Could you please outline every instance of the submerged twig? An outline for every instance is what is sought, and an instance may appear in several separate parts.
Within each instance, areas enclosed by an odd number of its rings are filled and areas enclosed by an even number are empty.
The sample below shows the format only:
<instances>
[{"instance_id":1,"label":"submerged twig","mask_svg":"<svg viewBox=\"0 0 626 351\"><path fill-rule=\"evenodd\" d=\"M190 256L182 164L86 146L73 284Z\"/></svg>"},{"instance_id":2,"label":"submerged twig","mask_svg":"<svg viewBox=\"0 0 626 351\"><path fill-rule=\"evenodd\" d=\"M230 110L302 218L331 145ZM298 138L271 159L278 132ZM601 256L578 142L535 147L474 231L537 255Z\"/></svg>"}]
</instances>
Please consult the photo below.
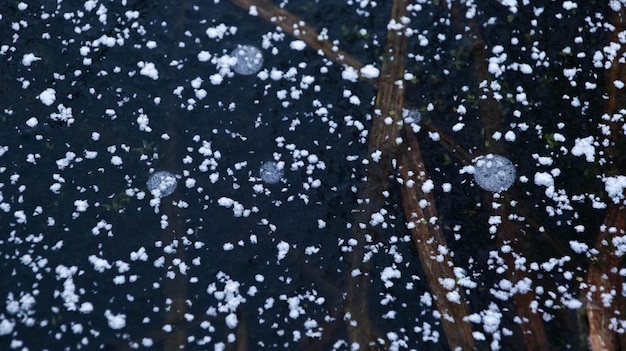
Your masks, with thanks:
<instances>
[{"instance_id":1,"label":"submerged twig","mask_svg":"<svg viewBox=\"0 0 626 351\"><path fill-rule=\"evenodd\" d=\"M366 180L359 192L360 204L356 212L353 228L358 232L357 240L361 241L351 258L345 309L349 339L363 347L374 347L377 337L367 313L367 288L369 281L367 264L362 263L365 235L374 235L376 229L369 224L371 215L387 205L384 193L389 188L389 180L393 172L392 161L400 160L399 168L404 178L404 185L401 189L406 216L409 222L436 219L434 195L421 192L421 182L428 179L416 138L412 133L404 136L410 140L409 148L398 148L403 124L402 111L404 103L404 62L407 44L403 22L405 18L408 0L395 0L392 7L391 19L393 23L388 32L386 49L379 82L369 81L378 88L374 117L368 147L370 153L380 153L377 158L371 157ZM468 312L462 292L458 287L449 291L442 287L442 280L455 280L451 255L438 255L441 250L448 252L441 228L434 224L424 226L420 224L411 230L416 247L427 275L427 280L443 318L442 323L449 345L453 347L471 348L474 344L471 327L467 321ZM295 37L303 40L310 46L321 51L334 61L358 69L363 66L346 53L324 40L320 40L316 31L289 12L275 6L266 0L230 0L236 5L254 12L264 19L276 24ZM425 210L418 205L418 201L426 197L430 208ZM365 274L351 276L356 269ZM412 181L416 186L408 187Z\"/></svg>"},{"instance_id":2,"label":"submerged twig","mask_svg":"<svg viewBox=\"0 0 626 351\"><path fill-rule=\"evenodd\" d=\"M290 12L275 5L271 1L265 0L229 0L234 4L243 9L248 11L252 14L257 15L267 21L279 27L292 36L302 40L310 47L321 52L325 56L337 63L349 66L355 69L362 78L360 70L363 66L361 62L339 48L329 41L322 38L316 29L306 23L297 16Z\"/></svg>"},{"instance_id":3,"label":"submerged twig","mask_svg":"<svg viewBox=\"0 0 626 351\"><path fill-rule=\"evenodd\" d=\"M248 339L250 334L248 330L247 319L244 313L240 308L237 312L239 322L237 326L236 333L236 344L235 351L246 351L251 350L248 343Z\"/></svg>"},{"instance_id":4,"label":"submerged twig","mask_svg":"<svg viewBox=\"0 0 626 351\"><path fill-rule=\"evenodd\" d=\"M440 128L433 123L423 123L423 126L429 131L437 133L439 136L439 144L443 147L452 155L456 157L459 162L463 165L470 165L472 161L472 155L466 151L451 137Z\"/></svg>"},{"instance_id":5,"label":"submerged twig","mask_svg":"<svg viewBox=\"0 0 626 351\"><path fill-rule=\"evenodd\" d=\"M623 204L610 203L607 209L601 229L596 239L595 248L598 253L593 259L588 270L586 282L588 286L586 297L586 309L589 327L589 344L593 350L626 350L626 334L617 332L610 326L614 320L623 319L626 314L626 301L623 289L624 278L618 273L617 268L624 266L624 258L616 253L616 249L613 244L613 238L626 234L626 209ZM615 114L624 103L625 99L615 85L615 81L626 81L626 74L623 63L618 60L614 60L605 78L605 84L608 97L605 101L604 112L609 115ZM611 143L607 149L607 155L610 160L606 167L609 174L625 174L626 165L619 161L624 149L620 146L624 143L621 131L621 125L612 120L606 122L612 131L608 137ZM615 43L620 42L619 35L623 34L624 26L623 19L626 14L626 10L622 8L619 12L612 12L611 22L615 27L609 36L609 43ZM609 304L605 303L605 296L613 296L614 300ZM617 54L620 58L626 51L623 45Z\"/></svg>"},{"instance_id":6,"label":"submerged twig","mask_svg":"<svg viewBox=\"0 0 626 351\"><path fill-rule=\"evenodd\" d=\"M616 250L612 244L612 238L616 235L623 235L626 230L626 211L623 206L611 204L608 208L603 224L607 227L603 230L600 230L595 246L599 253L591 262L587 276L588 291L586 297L586 310L589 323L589 342L592 350L596 351L603 350L620 350L626 346L626 338L623 333L619 334L611 327L615 320L622 318L626 307L622 290L623 277L618 272L617 267L623 267L623 257L616 255ZM607 296L615 297L612 303L606 304L605 301Z\"/></svg>"},{"instance_id":7,"label":"submerged twig","mask_svg":"<svg viewBox=\"0 0 626 351\"><path fill-rule=\"evenodd\" d=\"M512 298L515 305L516 315L520 316L520 326L525 343L525 349L548 351L549 347L542 316L532 310L531 302L536 300L535 292L531 290L525 293L515 293ZM502 141L491 140L491 136L498 131L503 130L502 113L497 102L490 91L486 90L478 102L485 140L485 145L489 148L489 152L504 154L505 148ZM511 252L524 252L522 248L526 239L525 235L516 235L519 230L509 217L510 209L506 204L501 207L497 206L493 210L494 214L498 215L501 220L496 236L500 246L508 245L512 248ZM483 82L488 82L491 78L487 67L488 62L485 51L485 44L475 46L471 54L471 61L473 68L474 79L478 86ZM458 11L459 2L452 2L449 10L458 31L471 36L473 40L479 43L484 43L478 25L471 19L467 25ZM514 284L527 279L529 274L527 270L515 270L515 256L507 254L503 257L508 268L506 273L509 280ZM493 201L493 196L485 194L485 202Z\"/></svg>"},{"instance_id":8,"label":"submerged twig","mask_svg":"<svg viewBox=\"0 0 626 351\"><path fill-rule=\"evenodd\" d=\"M183 247L175 247L182 244L185 231L183 221L184 216L180 213L180 209L171 204L162 204L161 209L168 219L169 223L169 227L162 231L162 237L163 242L172 244L176 249L165 255L166 261L165 267L169 272L164 275L163 280L163 288L166 299L164 306L164 323L170 325L177 325L184 321L184 316L187 312L188 290L188 280L187 276L180 273L177 266L176 261L185 262L185 255ZM187 328L178 328L172 330L169 336L164 339L163 351L179 350L182 347L187 344ZM172 145L177 142L176 138L172 138Z\"/></svg>"},{"instance_id":9,"label":"submerged twig","mask_svg":"<svg viewBox=\"0 0 626 351\"><path fill-rule=\"evenodd\" d=\"M454 265L441 228L436 222L437 217L435 200L432 192L422 190L422 185L428 177L416 136L410 129L405 128L406 133L401 132L403 127L402 110L404 103L404 60L406 56L407 38L403 31L405 26L401 26L396 30L390 28L387 38L387 51L388 59L384 60L376 102L376 115L374 119L369 147L370 151L382 150L384 166L390 169L392 157L398 157L400 171L403 182L401 189L403 207L415 247L426 275L428 285L435 298L437 308L443 316L442 323L449 346L453 349L460 347L464 349L473 348L474 344L471 327L466 319L468 312L463 293L458 286L448 289L444 288L444 281L456 281L453 269ZM395 0L393 6L391 19L398 25L402 23L408 1ZM425 199L428 204L425 208L418 204L421 199ZM398 147L401 139L403 148Z\"/></svg>"},{"instance_id":10,"label":"submerged twig","mask_svg":"<svg viewBox=\"0 0 626 351\"><path fill-rule=\"evenodd\" d=\"M402 78L404 69L404 57L406 53L406 38L401 28L388 30L387 41L378 86L373 122L368 147L369 153L379 153L379 158L370 157L370 166L367 171L367 180L360 189L359 198L361 202L354 220L354 226L359 244L350 257L350 268L345 309L357 323L355 327L349 320L347 326L350 340L364 346L376 340L375 333L369 323L367 303L367 295L368 277L363 275L352 277L351 272L357 269L369 275L369 263L362 263L366 235L375 236L376 229L370 223L371 216L386 206L386 198L383 193L389 188L389 178L393 171L392 161L397 155L397 140L401 123L404 94L404 86ZM399 24L406 11L406 0L395 0L392 7L391 20Z\"/></svg>"},{"instance_id":11,"label":"submerged twig","mask_svg":"<svg viewBox=\"0 0 626 351\"><path fill-rule=\"evenodd\" d=\"M465 350L475 347L471 327L465 318L469 314L462 291L457 284L451 287L444 284L448 281L456 281L453 269L454 264L446 243L442 229L437 221L438 216L436 211L434 195L431 191L424 191L421 186L428 178L417 139L411 130L407 128L404 134L404 143L405 147L400 157L400 171L403 183L402 188L402 197L403 207L414 243L424 269L429 287L436 299L437 308L442 315L442 323L449 345L453 349L460 347ZM417 203L419 198L427 201L426 206L421 206Z\"/></svg>"}]
</instances>

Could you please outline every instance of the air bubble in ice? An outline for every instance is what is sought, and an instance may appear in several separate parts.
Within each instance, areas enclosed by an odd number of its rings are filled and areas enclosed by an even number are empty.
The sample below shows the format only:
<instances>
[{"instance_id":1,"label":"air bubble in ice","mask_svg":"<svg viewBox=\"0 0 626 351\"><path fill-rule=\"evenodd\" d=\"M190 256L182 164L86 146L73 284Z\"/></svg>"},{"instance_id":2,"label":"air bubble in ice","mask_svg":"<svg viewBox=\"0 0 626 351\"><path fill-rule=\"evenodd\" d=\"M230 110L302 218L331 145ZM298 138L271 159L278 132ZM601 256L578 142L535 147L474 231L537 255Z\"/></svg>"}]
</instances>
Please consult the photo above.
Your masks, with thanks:
<instances>
[{"instance_id":1,"label":"air bubble in ice","mask_svg":"<svg viewBox=\"0 0 626 351\"><path fill-rule=\"evenodd\" d=\"M230 56L238 59L232 69L237 73L243 75L252 75L260 70L264 62L263 56L260 50L254 46L248 45L238 45L238 47L231 52Z\"/></svg>"},{"instance_id":2,"label":"air bubble in ice","mask_svg":"<svg viewBox=\"0 0 626 351\"><path fill-rule=\"evenodd\" d=\"M512 162L504 156L492 154L490 154L477 158L474 163L474 177L477 184L484 190L492 192L504 191L511 187L515 181L516 175L516 169Z\"/></svg>"},{"instance_id":3,"label":"air bubble in ice","mask_svg":"<svg viewBox=\"0 0 626 351\"><path fill-rule=\"evenodd\" d=\"M148 189L154 197L162 198L171 195L175 190L177 186L177 181L176 177L172 173L165 171L159 171L152 174L147 181L147 185Z\"/></svg>"},{"instance_id":4,"label":"air bubble in ice","mask_svg":"<svg viewBox=\"0 0 626 351\"><path fill-rule=\"evenodd\" d=\"M402 111L402 115L403 119L406 124L410 124L412 123L419 124L422 119L422 116L418 109L412 108L403 108Z\"/></svg>"},{"instance_id":5,"label":"air bubble in ice","mask_svg":"<svg viewBox=\"0 0 626 351\"><path fill-rule=\"evenodd\" d=\"M269 161L262 164L259 170L260 177L265 183L270 184L274 184L279 182L282 178L284 173L283 170L283 163L278 163L273 161Z\"/></svg>"}]
</instances>

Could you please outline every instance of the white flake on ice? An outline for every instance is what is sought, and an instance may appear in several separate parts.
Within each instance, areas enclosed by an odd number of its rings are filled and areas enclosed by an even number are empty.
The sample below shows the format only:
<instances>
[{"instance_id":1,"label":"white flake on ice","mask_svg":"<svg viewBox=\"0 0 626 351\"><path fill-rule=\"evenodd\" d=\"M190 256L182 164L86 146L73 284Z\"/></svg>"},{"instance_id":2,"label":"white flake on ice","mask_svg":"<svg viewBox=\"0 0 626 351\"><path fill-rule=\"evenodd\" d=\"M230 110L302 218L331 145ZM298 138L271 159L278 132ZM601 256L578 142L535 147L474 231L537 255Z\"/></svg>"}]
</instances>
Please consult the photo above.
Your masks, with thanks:
<instances>
[{"instance_id":1,"label":"white flake on ice","mask_svg":"<svg viewBox=\"0 0 626 351\"><path fill-rule=\"evenodd\" d=\"M137 63L137 67L141 68L140 73L142 75L150 78L154 80L156 80L159 78L159 74L157 69L154 63L150 62L147 62L141 61Z\"/></svg>"},{"instance_id":2,"label":"white flake on ice","mask_svg":"<svg viewBox=\"0 0 626 351\"><path fill-rule=\"evenodd\" d=\"M41 93L36 97L45 105L50 106L55 102L56 98L56 93L55 89L51 88L47 88Z\"/></svg>"},{"instance_id":3,"label":"white flake on ice","mask_svg":"<svg viewBox=\"0 0 626 351\"><path fill-rule=\"evenodd\" d=\"M395 284L390 280L393 279L397 279L401 278L401 272L397 269L394 267L385 267L381 273L380 274L380 278L384 283L385 287L388 288L392 287Z\"/></svg>"},{"instance_id":4,"label":"white flake on ice","mask_svg":"<svg viewBox=\"0 0 626 351\"><path fill-rule=\"evenodd\" d=\"M106 310L104 314L107 319L108 324L111 329L115 329L116 330L124 328L126 325L126 315L124 314L113 314L110 310Z\"/></svg>"},{"instance_id":5,"label":"white flake on ice","mask_svg":"<svg viewBox=\"0 0 626 351\"><path fill-rule=\"evenodd\" d=\"M32 53L27 53L29 54L24 54L21 63L25 66L31 66L31 65L33 62L41 60L41 58L36 56Z\"/></svg>"},{"instance_id":6,"label":"white flake on ice","mask_svg":"<svg viewBox=\"0 0 626 351\"><path fill-rule=\"evenodd\" d=\"M363 77L370 79L378 78L380 74L380 70L372 65L368 64L360 69L360 71Z\"/></svg>"},{"instance_id":7,"label":"white flake on ice","mask_svg":"<svg viewBox=\"0 0 626 351\"><path fill-rule=\"evenodd\" d=\"M290 48L297 51L301 51L305 49L306 48L306 44L304 41L300 40L295 40L290 43Z\"/></svg>"},{"instance_id":8,"label":"white flake on ice","mask_svg":"<svg viewBox=\"0 0 626 351\"><path fill-rule=\"evenodd\" d=\"M589 162L595 162L595 153L594 140L593 136L589 136L585 138L575 138L575 146L572 148L571 152L574 156L578 156L585 155L586 161Z\"/></svg>"},{"instance_id":9,"label":"white flake on ice","mask_svg":"<svg viewBox=\"0 0 626 351\"><path fill-rule=\"evenodd\" d=\"M286 257L287 254L290 248L289 244L287 243L288 242L282 241L276 245L278 251L277 258L277 262L279 262Z\"/></svg>"},{"instance_id":10,"label":"white flake on ice","mask_svg":"<svg viewBox=\"0 0 626 351\"><path fill-rule=\"evenodd\" d=\"M626 188L626 176L620 175L610 177L604 177L603 180L605 186L605 190L611 198L614 203L617 204L625 198L624 191Z\"/></svg>"}]
</instances>

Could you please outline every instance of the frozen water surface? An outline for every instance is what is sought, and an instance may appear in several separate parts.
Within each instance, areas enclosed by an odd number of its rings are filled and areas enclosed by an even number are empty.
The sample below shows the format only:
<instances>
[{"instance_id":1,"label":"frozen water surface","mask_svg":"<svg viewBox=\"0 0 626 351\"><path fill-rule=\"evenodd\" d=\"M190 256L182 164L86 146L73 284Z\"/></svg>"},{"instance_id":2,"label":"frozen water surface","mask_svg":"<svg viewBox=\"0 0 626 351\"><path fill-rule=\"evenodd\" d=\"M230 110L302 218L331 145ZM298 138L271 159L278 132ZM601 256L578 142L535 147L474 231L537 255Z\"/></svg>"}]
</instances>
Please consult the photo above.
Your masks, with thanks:
<instances>
[{"instance_id":1,"label":"frozen water surface","mask_svg":"<svg viewBox=\"0 0 626 351\"><path fill-rule=\"evenodd\" d=\"M409 1L403 18L390 21L392 1L258 1L256 7L241 9L229 1L88 1L4 2L0 7L0 277L0 350L366 350L451 350L443 322L453 317L438 305L443 300L467 305L467 318L455 318L456 327L469 323L471 341L478 350L527 350L538 344L554 350L587 350L588 342L624 340L624 255L626 251L624 139L624 1ZM391 85L404 88L404 101L406 110L384 112L374 104L392 61L384 49L389 28L409 35L404 65ZM432 262L451 261L453 276L428 278L411 230L439 228L445 241L429 254ZM361 63L355 67L336 62L308 45L310 28L330 52L347 54ZM599 332L584 313L586 307L602 309L609 323ZM286 10L301 17L288 23L293 37L278 24ZM263 5L274 3L282 9L265 20ZM425 166L402 178L405 163L421 164ZM403 189L418 190L427 195L404 200ZM379 134L374 124L394 131L392 136ZM369 141L380 140L386 150L370 148ZM478 155L490 155L479 165L472 162Z\"/></svg>"}]
</instances>

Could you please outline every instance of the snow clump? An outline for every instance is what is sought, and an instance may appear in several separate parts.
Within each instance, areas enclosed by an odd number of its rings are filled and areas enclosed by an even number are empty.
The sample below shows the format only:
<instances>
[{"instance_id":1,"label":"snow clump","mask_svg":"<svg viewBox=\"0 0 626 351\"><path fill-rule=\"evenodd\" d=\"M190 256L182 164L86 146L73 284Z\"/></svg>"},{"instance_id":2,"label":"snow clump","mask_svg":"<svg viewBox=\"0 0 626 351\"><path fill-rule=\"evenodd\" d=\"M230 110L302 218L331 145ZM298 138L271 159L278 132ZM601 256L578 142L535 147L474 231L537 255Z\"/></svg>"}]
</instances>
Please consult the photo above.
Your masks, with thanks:
<instances>
[{"instance_id":1,"label":"snow clump","mask_svg":"<svg viewBox=\"0 0 626 351\"><path fill-rule=\"evenodd\" d=\"M36 97L45 105L50 106L55 102L56 98L56 90L52 88L47 88L41 93Z\"/></svg>"}]
</instances>

